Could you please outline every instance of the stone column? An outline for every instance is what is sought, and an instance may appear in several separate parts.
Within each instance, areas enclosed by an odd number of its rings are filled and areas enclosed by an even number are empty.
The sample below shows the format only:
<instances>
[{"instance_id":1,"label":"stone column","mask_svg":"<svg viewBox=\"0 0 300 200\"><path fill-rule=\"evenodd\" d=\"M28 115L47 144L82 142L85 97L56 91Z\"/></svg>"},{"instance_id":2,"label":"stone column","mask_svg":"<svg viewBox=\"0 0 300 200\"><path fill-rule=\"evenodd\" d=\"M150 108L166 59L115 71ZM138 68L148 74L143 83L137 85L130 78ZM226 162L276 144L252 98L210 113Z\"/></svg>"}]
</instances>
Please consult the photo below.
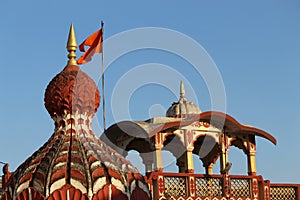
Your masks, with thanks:
<instances>
[{"instance_id":1,"label":"stone column","mask_svg":"<svg viewBox=\"0 0 300 200\"><path fill-rule=\"evenodd\" d=\"M152 162L148 163L144 163L145 165L145 170L146 174L153 172L152 171Z\"/></svg>"},{"instance_id":2,"label":"stone column","mask_svg":"<svg viewBox=\"0 0 300 200\"><path fill-rule=\"evenodd\" d=\"M187 157L186 155L187 159L187 173L194 173L194 165L192 152L194 148L195 147L188 147L187 152Z\"/></svg>"},{"instance_id":3,"label":"stone column","mask_svg":"<svg viewBox=\"0 0 300 200\"><path fill-rule=\"evenodd\" d=\"M227 137L223 134L225 133L221 133L220 140L220 146L221 150L220 155L220 170L221 174L222 174L226 173L224 171L226 164L228 161L228 152L227 143L228 145Z\"/></svg>"},{"instance_id":4,"label":"stone column","mask_svg":"<svg viewBox=\"0 0 300 200\"><path fill-rule=\"evenodd\" d=\"M163 171L162 156L162 151L161 151L163 147L162 145L156 144L155 145L155 162L154 166L155 165L154 167L156 171Z\"/></svg>"},{"instance_id":5,"label":"stone column","mask_svg":"<svg viewBox=\"0 0 300 200\"><path fill-rule=\"evenodd\" d=\"M248 147L247 154L248 171L248 175L256 175L256 159L255 157L256 153L255 136L249 136L249 139L247 143L247 149Z\"/></svg>"},{"instance_id":6,"label":"stone column","mask_svg":"<svg viewBox=\"0 0 300 200\"><path fill-rule=\"evenodd\" d=\"M160 132L155 135L155 149L154 162L155 160L154 165L155 172L156 171L163 171L162 155L163 141L163 137L162 132L161 134Z\"/></svg>"},{"instance_id":7,"label":"stone column","mask_svg":"<svg viewBox=\"0 0 300 200\"><path fill-rule=\"evenodd\" d=\"M214 163L209 164L211 165L205 166L206 174L207 175L212 175L213 173L213 169Z\"/></svg>"},{"instance_id":8,"label":"stone column","mask_svg":"<svg viewBox=\"0 0 300 200\"><path fill-rule=\"evenodd\" d=\"M152 172L153 156L154 158L153 152L148 152L150 153L140 153L141 158L142 156L143 163L145 167L145 171L146 175L150 174Z\"/></svg>"},{"instance_id":9,"label":"stone column","mask_svg":"<svg viewBox=\"0 0 300 200\"><path fill-rule=\"evenodd\" d=\"M247 154L248 168L248 175L256 175L256 160L255 156L256 152L251 151Z\"/></svg>"}]
</instances>

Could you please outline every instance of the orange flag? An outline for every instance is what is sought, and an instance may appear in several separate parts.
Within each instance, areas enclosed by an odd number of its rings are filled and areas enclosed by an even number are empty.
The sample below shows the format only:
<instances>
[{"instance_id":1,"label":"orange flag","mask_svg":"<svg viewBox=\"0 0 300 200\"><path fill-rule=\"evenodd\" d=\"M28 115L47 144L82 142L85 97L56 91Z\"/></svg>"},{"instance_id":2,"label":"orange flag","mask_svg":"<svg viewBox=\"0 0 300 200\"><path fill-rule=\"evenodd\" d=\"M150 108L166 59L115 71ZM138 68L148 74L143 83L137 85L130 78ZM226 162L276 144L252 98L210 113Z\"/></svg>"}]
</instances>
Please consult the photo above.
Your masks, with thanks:
<instances>
[{"instance_id":1,"label":"orange flag","mask_svg":"<svg viewBox=\"0 0 300 200\"><path fill-rule=\"evenodd\" d=\"M93 55L97 53L102 53L102 48L103 36L102 27L101 29L97 31L91 35L84 41L79 45L79 49L81 52L85 52L77 61L77 64L84 64L90 61L91 61ZM84 46L89 46L90 48L86 51L85 50Z\"/></svg>"}]
</instances>

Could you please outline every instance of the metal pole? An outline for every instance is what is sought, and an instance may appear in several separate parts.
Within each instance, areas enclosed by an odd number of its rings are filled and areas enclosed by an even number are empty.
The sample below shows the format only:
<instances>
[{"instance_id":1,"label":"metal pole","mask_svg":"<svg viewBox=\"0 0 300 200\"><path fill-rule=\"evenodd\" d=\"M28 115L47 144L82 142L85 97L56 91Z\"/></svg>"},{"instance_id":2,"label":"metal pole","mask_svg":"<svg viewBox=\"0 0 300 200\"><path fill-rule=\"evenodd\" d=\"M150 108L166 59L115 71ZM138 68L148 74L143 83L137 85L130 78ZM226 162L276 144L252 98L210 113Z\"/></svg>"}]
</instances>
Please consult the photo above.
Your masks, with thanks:
<instances>
[{"instance_id":1,"label":"metal pole","mask_svg":"<svg viewBox=\"0 0 300 200\"><path fill-rule=\"evenodd\" d=\"M103 44L104 32L104 23L105 22L101 21L102 39L101 37L102 53L102 95L103 101L102 99L103 105L103 121L104 133L106 130L106 116L105 99L105 91L104 82L105 84L104 77L104 48Z\"/></svg>"}]
</instances>

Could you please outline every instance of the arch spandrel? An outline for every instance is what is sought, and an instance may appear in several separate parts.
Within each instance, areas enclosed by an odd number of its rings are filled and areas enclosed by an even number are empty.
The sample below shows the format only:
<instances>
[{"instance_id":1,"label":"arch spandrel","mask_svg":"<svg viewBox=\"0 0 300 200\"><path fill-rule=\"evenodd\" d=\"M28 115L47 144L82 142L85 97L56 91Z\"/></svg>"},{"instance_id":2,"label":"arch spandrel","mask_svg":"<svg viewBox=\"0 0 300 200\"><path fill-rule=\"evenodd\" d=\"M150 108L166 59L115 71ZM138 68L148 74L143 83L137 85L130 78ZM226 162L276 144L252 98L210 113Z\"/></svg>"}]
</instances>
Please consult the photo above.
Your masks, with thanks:
<instances>
[{"instance_id":1,"label":"arch spandrel","mask_svg":"<svg viewBox=\"0 0 300 200\"><path fill-rule=\"evenodd\" d=\"M237 149L241 149L246 155L249 150L248 149L247 141L240 138L230 138L229 141L229 146L233 146L239 148Z\"/></svg>"},{"instance_id":2,"label":"arch spandrel","mask_svg":"<svg viewBox=\"0 0 300 200\"><path fill-rule=\"evenodd\" d=\"M162 144L164 144L167 140L168 137L173 136L175 137L176 136L182 144L184 146L185 146L184 131L182 130L175 130L177 131L169 132L161 133L162 135Z\"/></svg>"}]
</instances>

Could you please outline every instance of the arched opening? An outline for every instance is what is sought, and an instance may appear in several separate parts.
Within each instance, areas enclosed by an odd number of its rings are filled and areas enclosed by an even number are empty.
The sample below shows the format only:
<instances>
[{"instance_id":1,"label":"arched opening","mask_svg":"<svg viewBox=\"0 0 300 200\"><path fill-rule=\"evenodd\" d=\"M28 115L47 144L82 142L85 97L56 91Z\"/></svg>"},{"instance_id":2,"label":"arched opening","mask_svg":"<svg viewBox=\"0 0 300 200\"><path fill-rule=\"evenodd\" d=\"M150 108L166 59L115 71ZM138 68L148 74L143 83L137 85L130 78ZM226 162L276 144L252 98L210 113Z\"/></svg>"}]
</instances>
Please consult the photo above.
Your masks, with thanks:
<instances>
[{"instance_id":1,"label":"arched opening","mask_svg":"<svg viewBox=\"0 0 300 200\"><path fill-rule=\"evenodd\" d=\"M138 168L140 172L143 172L143 174L149 173L153 170L154 156L154 151L150 142L144 139L136 138L138 139L133 139L126 147L126 153L132 152L131 150L138 152L138 156L142 159L142 165L141 167L139 163L139 168ZM131 153L130 156L135 156L136 158L136 155Z\"/></svg>"},{"instance_id":2,"label":"arched opening","mask_svg":"<svg viewBox=\"0 0 300 200\"><path fill-rule=\"evenodd\" d=\"M229 152L228 155L228 160L231 164L232 162L232 166L230 170L230 174L243 175L247 174L247 160L246 156L241 149L240 149L236 147L232 147Z\"/></svg>"},{"instance_id":3,"label":"arched opening","mask_svg":"<svg viewBox=\"0 0 300 200\"><path fill-rule=\"evenodd\" d=\"M147 141L144 139L138 138L133 139L128 145L127 145L125 149L126 151L135 150L141 153L148 153L153 151L152 145L151 145L149 141Z\"/></svg>"},{"instance_id":4,"label":"arched opening","mask_svg":"<svg viewBox=\"0 0 300 200\"><path fill-rule=\"evenodd\" d=\"M242 140L240 139L236 139L231 142L231 144L230 149L228 153L228 161L232 163L232 166L230 170L230 174L242 175L246 175L248 170L247 163L246 148L244 145Z\"/></svg>"},{"instance_id":5,"label":"arched opening","mask_svg":"<svg viewBox=\"0 0 300 200\"><path fill-rule=\"evenodd\" d=\"M186 149L182 142L178 136L174 134L171 134L166 137L164 142L163 145L163 152L162 150L163 156L162 154L163 161L163 165L165 170L170 170L173 172L184 172L186 169Z\"/></svg>"},{"instance_id":6,"label":"arched opening","mask_svg":"<svg viewBox=\"0 0 300 200\"><path fill-rule=\"evenodd\" d=\"M194 147L193 154L197 155L198 159L200 159L202 162L202 166L204 167L206 175L207 174L213 174L213 168L219 156L219 151L220 153L218 141L213 137L208 135L204 135L197 138L197 139L194 143Z\"/></svg>"},{"instance_id":7,"label":"arched opening","mask_svg":"<svg viewBox=\"0 0 300 200\"><path fill-rule=\"evenodd\" d=\"M127 159L132 163L132 165L136 167L142 175L145 175L146 171L145 173L145 166L139 152L135 150L130 150L127 155L126 158Z\"/></svg>"},{"instance_id":8,"label":"arched opening","mask_svg":"<svg viewBox=\"0 0 300 200\"><path fill-rule=\"evenodd\" d=\"M193 154L194 168L194 173L197 174L204 174L205 172L205 167L204 169L203 164L200 158L199 159L199 155Z\"/></svg>"},{"instance_id":9,"label":"arched opening","mask_svg":"<svg viewBox=\"0 0 300 200\"><path fill-rule=\"evenodd\" d=\"M126 156L128 151L133 149L139 151L137 152L151 151L151 145L150 139L147 132L145 131L141 125L135 122L129 121L123 121L112 125L101 135L100 139L110 146L112 147L118 152L124 156Z\"/></svg>"},{"instance_id":10,"label":"arched opening","mask_svg":"<svg viewBox=\"0 0 300 200\"><path fill-rule=\"evenodd\" d=\"M178 166L176 164L176 158L171 152L167 150L163 150L162 152L162 156L163 168L164 172L176 172L177 174L178 170Z\"/></svg>"}]
</instances>

